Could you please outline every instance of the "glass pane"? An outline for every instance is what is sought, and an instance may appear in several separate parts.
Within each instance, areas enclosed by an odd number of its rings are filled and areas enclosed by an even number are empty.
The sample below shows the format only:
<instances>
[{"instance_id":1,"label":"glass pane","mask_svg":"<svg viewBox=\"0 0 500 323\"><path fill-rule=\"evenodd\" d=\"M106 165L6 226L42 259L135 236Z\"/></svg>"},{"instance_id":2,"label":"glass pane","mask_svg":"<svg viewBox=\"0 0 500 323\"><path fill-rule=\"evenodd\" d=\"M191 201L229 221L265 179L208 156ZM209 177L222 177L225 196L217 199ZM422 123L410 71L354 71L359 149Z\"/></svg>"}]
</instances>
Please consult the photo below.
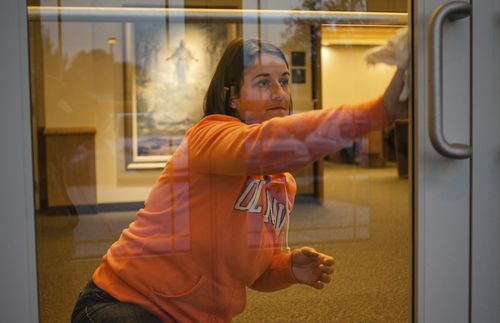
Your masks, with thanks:
<instances>
[{"instance_id":1,"label":"glass pane","mask_svg":"<svg viewBox=\"0 0 500 323\"><path fill-rule=\"evenodd\" d=\"M407 26L407 2L374 0L344 1L227 1L122 1L32 1L28 7L29 19L33 130L37 134L34 149L38 269L41 322L60 322L69 320L77 300L95 321L105 314L120 320L109 304L124 306L126 311L181 321L233 320L237 322L274 321L402 322L411 321L412 227L410 204L407 103L403 91L404 69L409 54L402 29ZM395 63L387 49L389 39L398 51ZM79 295L91 279L100 290L89 288ZM321 276L317 273L334 267L334 274ZM312 254L302 247L313 247L320 255ZM321 291L307 284L324 286ZM330 267L329 255L336 260Z\"/></svg>"}]
</instances>

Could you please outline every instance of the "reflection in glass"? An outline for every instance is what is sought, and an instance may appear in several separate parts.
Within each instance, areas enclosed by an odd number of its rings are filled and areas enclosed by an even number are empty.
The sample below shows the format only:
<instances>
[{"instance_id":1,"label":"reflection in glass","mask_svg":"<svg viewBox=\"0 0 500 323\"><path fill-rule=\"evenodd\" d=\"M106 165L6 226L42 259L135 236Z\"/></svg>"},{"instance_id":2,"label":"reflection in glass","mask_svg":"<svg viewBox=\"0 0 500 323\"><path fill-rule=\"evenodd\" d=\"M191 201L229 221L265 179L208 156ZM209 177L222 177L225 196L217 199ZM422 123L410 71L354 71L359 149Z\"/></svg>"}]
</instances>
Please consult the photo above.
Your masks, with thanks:
<instances>
[{"instance_id":1,"label":"reflection in glass","mask_svg":"<svg viewBox=\"0 0 500 323\"><path fill-rule=\"evenodd\" d=\"M37 212L37 238L41 322L68 321L75 300L110 246L135 218L165 164L179 146L187 130L202 117L203 98L219 58L227 43L236 37L250 38L259 37L281 48L290 63L290 89L295 114L321 108L325 110L347 104L351 105L373 99L383 93L395 69L384 65L367 66L363 57L369 49L386 42L401 25L400 19L391 24L344 20L340 23L290 14L270 18L254 16L218 21L191 21L188 14L179 19L133 20L32 20L30 24L30 51L34 115L37 138L35 149ZM411 219L409 215L407 153L407 121L402 120L392 129L368 133L311 165L294 172L297 194L289 225L288 244L292 250L306 244L336 258L334 281L320 292L298 285L274 293L264 293L247 289L247 307L234 321L409 321L411 310ZM326 1L320 2L223 1L212 6L219 8L385 12L406 12L406 2L395 2L388 9L379 1ZM164 223L163 229L175 240L158 242L173 253L182 254L192 252L193 219L173 217ZM261 206L252 202L252 193L264 184L250 182L248 195L240 194L239 208L249 211ZM256 223L249 222L248 244L257 247L260 242ZM278 205L269 222L280 226ZM186 182L181 182L172 190L185 191ZM125 4L118 1L107 6L123 9ZM282 142L282 153L292 146L292 142ZM183 177L184 161L176 165ZM188 200L187 195L178 195L178 201ZM185 0L184 7L194 7Z\"/></svg>"}]
</instances>

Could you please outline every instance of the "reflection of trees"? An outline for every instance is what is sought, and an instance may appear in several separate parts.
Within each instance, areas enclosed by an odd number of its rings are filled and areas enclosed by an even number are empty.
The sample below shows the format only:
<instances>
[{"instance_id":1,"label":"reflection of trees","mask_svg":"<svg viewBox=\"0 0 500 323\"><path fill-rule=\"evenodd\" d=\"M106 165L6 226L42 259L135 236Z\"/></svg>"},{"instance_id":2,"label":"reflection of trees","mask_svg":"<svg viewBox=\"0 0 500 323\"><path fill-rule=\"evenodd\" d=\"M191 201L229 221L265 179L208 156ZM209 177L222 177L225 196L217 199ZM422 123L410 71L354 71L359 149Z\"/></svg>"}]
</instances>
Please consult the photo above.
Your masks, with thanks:
<instances>
[{"instance_id":1,"label":"reflection of trees","mask_svg":"<svg viewBox=\"0 0 500 323\"><path fill-rule=\"evenodd\" d=\"M54 77L59 77L59 73L63 70L67 68L68 64L68 59L67 55L63 55L54 45L51 39L49 32L45 31L42 31L42 43L43 63L45 71L50 75Z\"/></svg>"},{"instance_id":2,"label":"reflection of trees","mask_svg":"<svg viewBox=\"0 0 500 323\"><path fill-rule=\"evenodd\" d=\"M206 64L211 74L215 71L216 66L220 57L221 57L224 50L227 44L226 43L227 41L225 33L222 33L221 28L216 28L216 24L206 24L206 31L207 40L205 50L207 58Z\"/></svg>"},{"instance_id":3,"label":"reflection of trees","mask_svg":"<svg viewBox=\"0 0 500 323\"><path fill-rule=\"evenodd\" d=\"M134 50L135 50L136 64L136 71L137 81L141 83L145 83L150 81L153 75L156 61L157 61L160 50L160 45L161 39L158 31L162 29L163 24L157 23L142 23L135 26L136 37L141 40L136 42Z\"/></svg>"},{"instance_id":4,"label":"reflection of trees","mask_svg":"<svg viewBox=\"0 0 500 323\"><path fill-rule=\"evenodd\" d=\"M120 75L124 65L115 61L113 54L101 49L81 50L72 55L63 54L61 49L54 46L49 33L44 30L42 37L44 81L42 89L45 102L45 116L48 125L69 127L82 126L93 126L99 129L98 133L100 145L114 146L113 141L101 140L114 131L115 123L115 101L122 101L123 85ZM74 162L84 154L95 154L92 150L88 149L83 151L75 150L64 163L73 166L78 164ZM94 149L101 149L97 145Z\"/></svg>"},{"instance_id":5,"label":"reflection of trees","mask_svg":"<svg viewBox=\"0 0 500 323\"><path fill-rule=\"evenodd\" d=\"M107 52L103 49L92 49L88 51L82 50L78 52L70 59L67 54L63 54L53 44L49 34L45 31L42 36L42 43L44 56L43 59L44 69L47 76L46 86L54 89L58 92L54 98L57 102L50 102L68 112L73 111L74 107L81 107L87 105L90 107L99 104L99 101L105 99L115 99L116 85L116 75L121 72L122 65L116 62L113 55Z\"/></svg>"},{"instance_id":6,"label":"reflection of trees","mask_svg":"<svg viewBox=\"0 0 500 323\"><path fill-rule=\"evenodd\" d=\"M282 45L283 49L310 48L311 44L311 38L320 39L320 28L321 22L306 23L298 21L298 18L290 18L285 19L286 29L282 34L282 38L286 40ZM324 1L310 0L304 0L301 6L294 8L296 10L316 11L320 10L325 11L359 11L363 12L368 10L367 4L367 0L328 0Z\"/></svg>"}]
</instances>

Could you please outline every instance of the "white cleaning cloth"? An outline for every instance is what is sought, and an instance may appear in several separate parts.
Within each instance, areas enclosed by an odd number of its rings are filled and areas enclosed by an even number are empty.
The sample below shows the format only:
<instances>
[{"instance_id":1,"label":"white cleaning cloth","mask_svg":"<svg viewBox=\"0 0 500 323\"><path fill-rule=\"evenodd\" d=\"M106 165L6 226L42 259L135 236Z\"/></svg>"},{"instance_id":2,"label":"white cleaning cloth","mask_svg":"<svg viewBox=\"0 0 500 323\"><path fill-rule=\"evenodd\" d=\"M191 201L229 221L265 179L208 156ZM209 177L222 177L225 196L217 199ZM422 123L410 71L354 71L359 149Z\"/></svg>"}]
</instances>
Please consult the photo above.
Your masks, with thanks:
<instances>
[{"instance_id":1,"label":"white cleaning cloth","mask_svg":"<svg viewBox=\"0 0 500 323\"><path fill-rule=\"evenodd\" d=\"M371 65L379 63L384 63L390 65L394 65L405 70L404 87L399 97L400 102L408 99L410 93L409 86L409 49L408 28L401 28L385 45L376 47L368 51L365 57L366 62Z\"/></svg>"}]
</instances>

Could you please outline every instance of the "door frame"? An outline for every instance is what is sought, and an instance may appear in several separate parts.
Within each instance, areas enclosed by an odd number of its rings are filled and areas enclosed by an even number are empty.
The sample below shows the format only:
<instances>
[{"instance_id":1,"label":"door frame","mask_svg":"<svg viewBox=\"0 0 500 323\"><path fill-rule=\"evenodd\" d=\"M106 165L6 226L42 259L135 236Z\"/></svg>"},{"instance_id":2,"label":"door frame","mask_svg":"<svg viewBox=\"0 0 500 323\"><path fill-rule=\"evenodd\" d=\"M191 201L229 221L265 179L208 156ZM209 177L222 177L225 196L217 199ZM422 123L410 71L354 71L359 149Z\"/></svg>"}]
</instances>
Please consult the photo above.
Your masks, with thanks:
<instances>
[{"instance_id":1,"label":"door frame","mask_svg":"<svg viewBox=\"0 0 500 323\"><path fill-rule=\"evenodd\" d=\"M412 141L413 147L413 176L412 180L414 225L414 303L413 316L414 322L469 322L470 306L470 192L471 164L470 159L449 159L438 154L432 145L428 136L429 118L429 50L429 25L432 14L437 7L448 2L444 0L418 0L413 2L412 14L413 36L413 72L414 92ZM470 143L470 42L463 40L463 35L470 35L470 17L446 24L442 34L443 42L442 60L443 86L443 126L445 137L451 142Z\"/></svg>"},{"instance_id":2,"label":"door frame","mask_svg":"<svg viewBox=\"0 0 500 323\"><path fill-rule=\"evenodd\" d=\"M38 296L36 272L36 258L34 212L33 179L32 165L33 161L32 150L29 80L27 22L26 11L27 5L26 1L8 0L3 2L0 12L0 41L2 48L1 70L0 103L2 114L0 121L0 148L2 152L2 166L0 170L1 185L0 204L2 208L0 219L0 251L2 264L0 268L0 311L4 322L38 322Z\"/></svg>"},{"instance_id":3,"label":"door frame","mask_svg":"<svg viewBox=\"0 0 500 323\"><path fill-rule=\"evenodd\" d=\"M498 38L500 27L498 20L500 16L500 2L496 0L481 0L481 7L477 0L471 2L473 7L472 28L473 32L472 59L473 68L472 79L472 96L473 116L472 120L473 134L472 186L471 253L471 312L470 316L472 322L496 322L500 316L500 249L500 185L500 131L498 125L500 118L500 64L497 59L500 55L500 42Z\"/></svg>"},{"instance_id":4,"label":"door frame","mask_svg":"<svg viewBox=\"0 0 500 323\"><path fill-rule=\"evenodd\" d=\"M427 69L428 59L427 33L429 18L436 6L445 2L441 0L409 0L410 15L413 27L413 70L414 90L413 115L414 123L410 130L413 135L412 150L415 156L409 167L414 170L410 178L413 187L414 241L414 290L413 318L415 322L435 322L439 321L470 322L471 292L471 266L471 197L470 161L460 161L446 160L434 151L427 134ZM3 46L1 65L3 84L0 88L2 115L0 122L1 139L2 157L0 202L3 207L0 219L0 253L2 257L2 266L0 266L1 308L2 317L7 321L18 322L38 322L38 296L36 268L35 222L34 211L32 138L31 129L26 1L6 0L0 12L0 42ZM449 104L461 106L455 119L460 123L467 122L467 104L478 99L460 98L445 94L444 99ZM445 73L457 64L470 64L470 52L463 57L445 57ZM457 134L455 129L449 128L450 137L468 140L469 134ZM470 20L458 26L458 31L447 30L452 35L467 29L464 24L470 24ZM456 88L466 86L467 77L461 77ZM494 301L498 301L499 290L494 290ZM474 212L481 212L477 202L474 207ZM478 149L478 140L474 137L474 149ZM443 192L455 195L444 199ZM500 187L496 183L493 189L500 191ZM465 204L459 200L467 196ZM478 181L473 188L479 190ZM481 304L477 299L471 304ZM448 118L449 111L444 108ZM457 200L448 200L458 196ZM494 278L498 280L498 273Z\"/></svg>"}]
</instances>

